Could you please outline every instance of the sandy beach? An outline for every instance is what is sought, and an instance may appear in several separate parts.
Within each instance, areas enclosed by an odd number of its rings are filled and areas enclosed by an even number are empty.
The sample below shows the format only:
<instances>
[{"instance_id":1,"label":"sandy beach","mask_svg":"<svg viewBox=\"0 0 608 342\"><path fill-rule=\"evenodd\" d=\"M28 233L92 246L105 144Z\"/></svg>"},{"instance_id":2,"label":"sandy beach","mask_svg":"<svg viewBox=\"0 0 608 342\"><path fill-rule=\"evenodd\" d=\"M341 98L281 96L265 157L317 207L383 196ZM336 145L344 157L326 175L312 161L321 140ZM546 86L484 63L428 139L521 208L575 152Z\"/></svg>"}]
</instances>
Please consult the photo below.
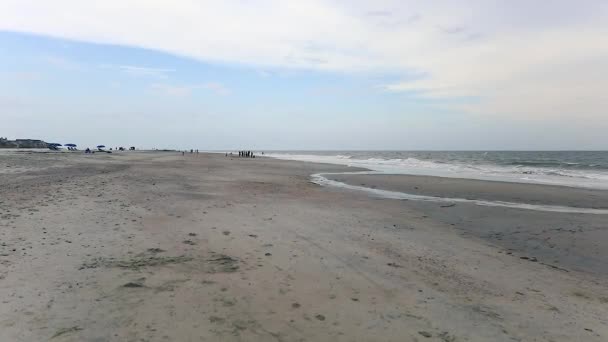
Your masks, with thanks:
<instances>
[{"instance_id":1,"label":"sandy beach","mask_svg":"<svg viewBox=\"0 0 608 342\"><path fill-rule=\"evenodd\" d=\"M101 154L10 152L0 156L0 341L519 341L608 341L608 215L579 214L377 198L363 192L320 186L311 182L311 173L357 171L349 167L262 158L230 158L220 154L186 154L167 152L132 152ZM354 185L433 196L456 197L590 208L608 208L608 191L418 176L338 175L332 178Z\"/></svg>"}]
</instances>

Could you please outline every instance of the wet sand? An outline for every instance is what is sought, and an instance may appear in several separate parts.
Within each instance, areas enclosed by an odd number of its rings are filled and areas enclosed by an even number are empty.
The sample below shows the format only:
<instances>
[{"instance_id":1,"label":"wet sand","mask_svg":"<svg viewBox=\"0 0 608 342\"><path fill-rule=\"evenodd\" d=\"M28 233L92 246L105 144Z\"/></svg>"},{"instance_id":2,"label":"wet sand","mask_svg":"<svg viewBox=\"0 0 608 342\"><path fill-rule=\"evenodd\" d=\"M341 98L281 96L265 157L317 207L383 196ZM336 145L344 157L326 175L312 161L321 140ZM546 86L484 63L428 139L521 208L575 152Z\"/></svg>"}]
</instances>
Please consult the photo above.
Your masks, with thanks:
<instances>
[{"instance_id":1,"label":"wet sand","mask_svg":"<svg viewBox=\"0 0 608 342\"><path fill-rule=\"evenodd\" d=\"M596 215L572 213L547 212L496 207L486 207L465 203L423 203L412 201L411 205L430 216L434 219L450 225L464 235L470 235L505 249L507 253L538 260L540 262L562 269L584 271L595 275L608 276L608 254L606 250L608 238L608 215ZM486 181L424 176L394 175L331 175L326 178L354 185L427 196L473 199L542 205L603 209L608 208L608 191L544 185Z\"/></svg>"},{"instance_id":2,"label":"wet sand","mask_svg":"<svg viewBox=\"0 0 608 342\"><path fill-rule=\"evenodd\" d=\"M475 180L467 179L425 176L376 174L374 175L354 174L352 175L329 175L327 178L355 185L419 195L482 200L561 206L585 208L608 209L608 190L599 190L549 185Z\"/></svg>"},{"instance_id":3,"label":"wet sand","mask_svg":"<svg viewBox=\"0 0 608 342\"><path fill-rule=\"evenodd\" d=\"M373 198L364 193L323 187L310 183L310 173L354 171L340 166L274 160L227 158L222 155L128 152L109 155L57 154L0 154L0 341L475 341L605 341L608 337L608 290L605 275L607 217L601 215L561 214L461 204L449 207L434 203ZM588 203L595 201L582 194L579 202L555 190L552 200ZM409 182L429 182L427 191L442 191L426 176ZM499 192L496 196L508 196L509 187L489 191L481 184L478 191ZM542 201L535 190L521 198ZM458 185L446 186L446 192L459 193Z\"/></svg>"}]
</instances>

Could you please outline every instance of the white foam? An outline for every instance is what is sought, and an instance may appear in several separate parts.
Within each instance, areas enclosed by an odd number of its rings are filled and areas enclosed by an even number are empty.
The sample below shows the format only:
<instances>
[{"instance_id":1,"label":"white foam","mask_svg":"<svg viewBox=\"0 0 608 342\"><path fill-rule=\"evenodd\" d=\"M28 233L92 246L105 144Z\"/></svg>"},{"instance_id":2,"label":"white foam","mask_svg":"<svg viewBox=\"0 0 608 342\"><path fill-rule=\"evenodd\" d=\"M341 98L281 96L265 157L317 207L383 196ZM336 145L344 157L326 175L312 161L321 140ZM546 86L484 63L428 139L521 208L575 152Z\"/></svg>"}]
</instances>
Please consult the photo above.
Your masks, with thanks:
<instances>
[{"instance_id":1,"label":"white foam","mask_svg":"<svg viewBox=\"0 0 608 342\"><path fill-rule=\"evenodd\" d=\"M507 166L493 165L471 165L452 163L444 163L422 160L416 158L392 159L373 158L365 159L357 159L347 155L323 155L303 154L271 153L264 156L281 159L334 164L363 168L388 174L398 174L421 175L509 182L544 184L608 190L608 173L600 170L570 170L535 167Z\"/></svg>"},{"instance_id":2,"label":"white foam","mask_svg":"<svg viewBox=\"0 0 608 342\"><path fill-rule=\"evenodd\" d=\"M327 175L368 174L379 174L376 172L342 172L340 173L321 173L311 175L311 182L324 186L332 186L351 190L362 191L381 198L405 200L412 200L432 202L467 203L483 206L498 207L502 207L549 212L572 213L589 214L604 215L608 214L608 209L584 208L563 206L547 205L541 205L501 201L476 200L460 198L439 197L433 196L419 195L393 191L377 189L353 185L329 179L323 176Z\"/></svg>"}]
</instances>

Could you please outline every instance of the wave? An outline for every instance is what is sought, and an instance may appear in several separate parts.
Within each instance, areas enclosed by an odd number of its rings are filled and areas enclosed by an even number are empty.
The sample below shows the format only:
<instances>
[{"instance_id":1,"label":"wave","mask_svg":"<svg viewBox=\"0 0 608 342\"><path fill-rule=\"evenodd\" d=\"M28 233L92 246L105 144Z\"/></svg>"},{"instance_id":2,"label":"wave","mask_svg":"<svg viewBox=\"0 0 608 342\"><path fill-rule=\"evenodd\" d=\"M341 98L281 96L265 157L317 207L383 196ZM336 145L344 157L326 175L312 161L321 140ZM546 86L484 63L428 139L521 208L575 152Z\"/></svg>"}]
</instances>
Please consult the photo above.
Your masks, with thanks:
<instances>
[{"instance_id":1,"label":"wave","mask_svg":"<svg viewBox=\"0 0 608 342\"><path fill-rule=\"evenodd\" d=\"M329 179L323 176L326 175L364 174L370 174L370 172L342 172L338 173L321 173L311 175L311 182L324 186L332 186L346 189L366 192L374 196L390 199L411 200L434 202L467 203L483 206L496 207L501 207L549 212L589 214L604 215L608 215L608 209L585 208L549 205L542 205L522 203L499 201L478 200L461 198L438 197L434 196L419 195L393 191L377 189L353 185Z\"/></svg>"},{"instance_id":2,"label":"wave","mask_svg":"<svg viewBox=\"0 0 608 342\"><path fill-rule=\"evenodd\" d=\"M591 164L572 162L559 161L514 161L508 162L504 165L509 165L517 167L541 167L552 168L575 169L585 169L589 170L598 169L607 169L604 165L600 164Z\"/></svg>"},{"instance_id":3,"label":"wave","mask_svg":"<svg viewBox=\"0 0 608 342\"><path fill-rule=\"evenodd\" d=\"M349 154L336 153L335 155L319 154L271 153L266 156L282 159L336 164L367 169L388 174L399 174L422 175L445 177L528 183L546 184L597 189L608 189L608 171L599 168L595 169L565 168L556 167L557 164L563 165L568 163L574 165L574 162L564 162L550 161L544 162L520 161L512 163L495 164L475 162L468 162L448 160L426 160L413 157L397 158L383 158L379 156L370 156L366 158Z\"/></svg>"}]
</instances>

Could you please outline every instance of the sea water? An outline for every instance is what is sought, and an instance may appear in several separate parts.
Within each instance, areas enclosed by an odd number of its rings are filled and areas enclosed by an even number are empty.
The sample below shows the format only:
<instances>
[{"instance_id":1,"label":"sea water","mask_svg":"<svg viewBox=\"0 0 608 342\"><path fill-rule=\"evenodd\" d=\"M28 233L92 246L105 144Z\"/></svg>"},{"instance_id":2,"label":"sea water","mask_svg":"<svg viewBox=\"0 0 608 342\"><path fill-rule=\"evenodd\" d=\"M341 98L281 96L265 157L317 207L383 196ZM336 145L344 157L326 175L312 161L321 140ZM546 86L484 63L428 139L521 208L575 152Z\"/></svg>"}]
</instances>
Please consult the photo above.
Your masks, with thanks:
<instances>
[{"instance_id":1,"label":"sea water","mask_svg":"<svg viewBox=\"0 0 608 342\"><path fill-rule=\"evenodd\" d=\"M264 155L282 159L328 163L359 167L386 174L398 174L423 175L527 183L547 184L598 189L608 189L608 151L271 151Z\"/></svg>"}]
</instances>

